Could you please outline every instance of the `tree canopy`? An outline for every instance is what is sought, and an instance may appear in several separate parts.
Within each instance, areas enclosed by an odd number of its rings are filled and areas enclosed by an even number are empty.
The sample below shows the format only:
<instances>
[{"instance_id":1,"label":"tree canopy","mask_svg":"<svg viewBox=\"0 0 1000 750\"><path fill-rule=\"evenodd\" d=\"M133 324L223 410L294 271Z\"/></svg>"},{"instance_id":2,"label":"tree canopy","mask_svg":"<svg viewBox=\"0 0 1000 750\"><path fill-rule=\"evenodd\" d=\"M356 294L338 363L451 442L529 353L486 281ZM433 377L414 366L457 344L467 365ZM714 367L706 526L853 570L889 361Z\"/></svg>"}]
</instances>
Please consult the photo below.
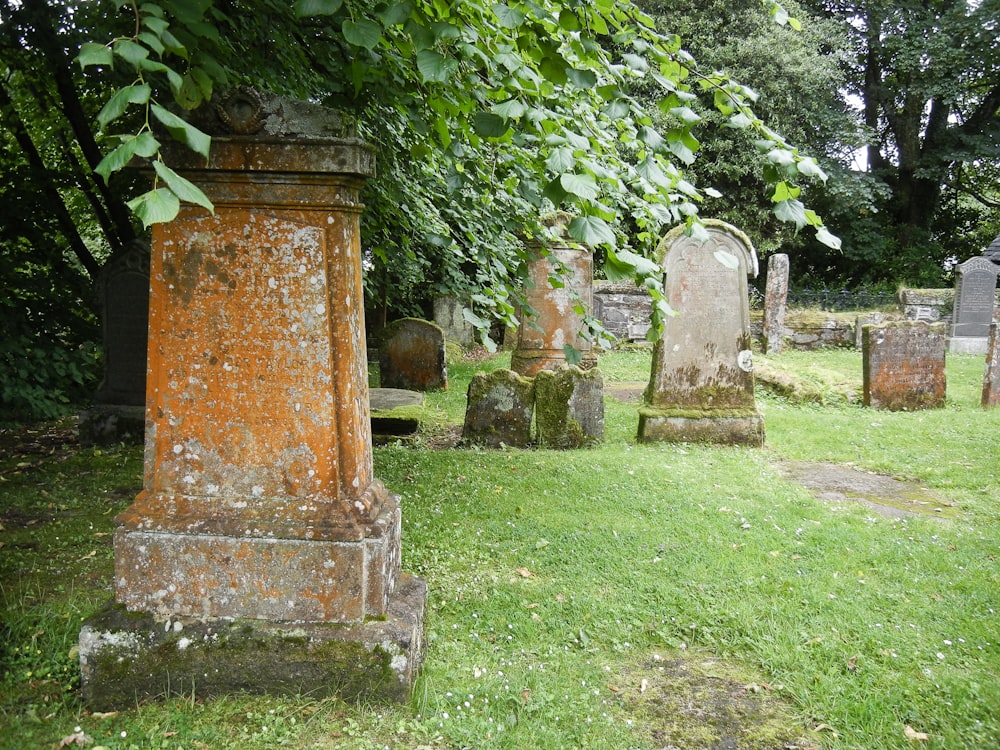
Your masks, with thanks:
<instances>
[{"instance_id":1,"label":"tree canopy","mask_svg":"<svg viewBox=\"0 0 1000 750\"><path fill-rule=\"evenodd\" d=\"M755 114L756 92L695 61L680 40L635 5L607 0L516 0L505 2L422 0L212 0L88 1L3 0L0 4L4 170L25 179L6 182L7 193L25 208L18 216L4 216L4 263L46 285L44 305L21 299L27 329L41 307L58 308L60 290L70 290L79 319L94 323L85 289L106 257L140 232L125 203L145 225L172 218L181 200L211 208L202 194L160 158L160 143L168 136L206 154L211 140L186 121L183 112L211 99L222 86L249 84L353 112L360 134L379 148L380 176L367 188L363 233L368 297L398 306L412 290L453 291L476 302L472 319L486 329L490 317L510 317L515 309L511 294L528 251L524 240L543 232L542 215L561 208L572 212L571 237L607 253L606 272L647 285L654 299L657 319L669 313L660 288L658 267L646 259L665 227L682 222L697 236L699 206L717 191L700 185L689 170L702 148L699 137L704 118L695 101L706 102L727 127L744 131L759 155L776 216L834 246L837 240L799 198L803 181L826 179L816 160L801 153ZM136 156L153 162L157 183L145 192L128 166ZM778 23L793 23L781 7L766 0L763 5Z\"/></svg>"},{"instance_id":2,"label":"tree canopy","mask_svg":"<svg viewBox=\"0 0 1000 750\"><path fill-rule=\"evenodd\" d=\"M901 279L922 268L925 282L939 278L948 258L962 259L981 250L1000 228L996 175L1000 160L1000 2L996 0L935 0L929 3L906 0L866 0L862 2L815 0L805 4L839 23L850 35L853 53L848 59L849 91L861 104L863 120L868 131L867 170L887 189L880 206L884 216L877 218L883 244L876 254L891 261L891 267ZM853 237L847 227L846 243L865 240Z\"/></svg>"}]
</instances>

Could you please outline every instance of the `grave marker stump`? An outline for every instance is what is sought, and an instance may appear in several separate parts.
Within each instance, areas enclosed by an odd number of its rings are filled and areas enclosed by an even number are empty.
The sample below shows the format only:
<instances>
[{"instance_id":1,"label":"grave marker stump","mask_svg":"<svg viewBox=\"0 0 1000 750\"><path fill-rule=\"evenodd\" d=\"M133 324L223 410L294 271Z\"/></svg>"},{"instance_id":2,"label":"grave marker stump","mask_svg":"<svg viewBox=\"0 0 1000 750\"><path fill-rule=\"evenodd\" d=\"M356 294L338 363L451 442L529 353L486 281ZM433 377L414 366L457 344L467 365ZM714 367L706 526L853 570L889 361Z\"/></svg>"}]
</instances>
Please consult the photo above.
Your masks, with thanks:
<instances>
[{"instance_id":1,"label":"grave marker stump","mask_svg":"<svg viewBox=\"0 0 1000 750\"><path fill-rule=\"evenodd\" d=\"M787 254L778 253L770 256L768 260L763 326L765 354L779 354L782 349L789 280L789 258Z\"/></svg>"},{"instance_id":2,"label":"grave marker stump","mask_svg":"<svg viewBox=\"0 0 1000 750\"><path fill-rule=\"evenodd\" d=\"M1000 406L1000 325L994 322L990 327L990 334L986 360L981 402L982 407L989 408Z\"/></svg>"},{"instance_id":3,"label":"grave marker stump","mask_svg":"<svg viewBox=\"0 0 1000 750\"><path fill-rule=\"evenodd\" d=\"M237 691L353 695L406 701L421 657L426 584L400 572L400 503L373 474L361 274L359 189L374 170L373 149L347 133L335 112L245 89L222 97L216 109L232 130L216 124L209 163L185 150L168 152L170 163L205 192L215 205L215 214L186 204L176 219L153 230L144 482L137 500L115 520L115 602L86 623L79 635L83 696L96 711L170 694L213 696Z\"/></svg>"}]
</instances>

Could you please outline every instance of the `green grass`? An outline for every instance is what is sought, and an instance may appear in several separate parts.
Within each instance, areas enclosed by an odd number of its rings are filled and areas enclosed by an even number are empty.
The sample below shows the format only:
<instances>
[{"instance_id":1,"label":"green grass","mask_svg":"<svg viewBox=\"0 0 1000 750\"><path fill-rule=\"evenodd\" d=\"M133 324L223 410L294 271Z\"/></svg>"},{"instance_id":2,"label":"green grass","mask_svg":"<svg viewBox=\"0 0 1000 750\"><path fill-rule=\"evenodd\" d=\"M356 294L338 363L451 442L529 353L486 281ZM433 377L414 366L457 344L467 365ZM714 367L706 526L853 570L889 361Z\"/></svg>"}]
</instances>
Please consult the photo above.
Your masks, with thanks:
<instances>
[{"instance_id":1,"label":"green grass","mask_svg":"<svg viewBox=\"0 0 1000 750\"><path fill-rule=\"evenodd\" d=\"M0 460L0 581L4 619L0 708L0 748L53 747L78 729L105 748L567 748L712 747L705 718L685 720L681 696L712 705L706 686L759 687L780 710L777 720L747 720L740 747L907 748L979 748L1000 746L1000 512L996 474L1000 461L1000 413L978 408L983 363L979 357L948 356L949 400L945 409L912 413L875 412L850 403L800 404L761 392L768 439L763 451L683 445L635 445L636 404L606 398L607 439L601 447L579 451L424 449L403 442L375 449L375 473L403 498L403 568L427 579L430 589L424 668L409 706L354 705L332 700L250 697L153 703L105 717L90 715L78 700L74 645L81 621L110 597L112 515L127 505L142 481L139 449L59 452L22 466ZM781 477L773 463L785 459L833 462L912 480L940 495L957 512L954 520L919 517L891 521L855 504L827 505ZM496 359L452 364L449 391L428 395L427 403L460 424L466 385L476 370L510 362L501 354ZM860 383L860 355L855 351L781 354L780 365L793 371L817 368ZM648 349L602 355L601 366L607 382L645 381L649 373ZM929 734L926 743L906 739L906 727ZM662 665L686 664L684 680Z\"/></svg>"}]
</instances>

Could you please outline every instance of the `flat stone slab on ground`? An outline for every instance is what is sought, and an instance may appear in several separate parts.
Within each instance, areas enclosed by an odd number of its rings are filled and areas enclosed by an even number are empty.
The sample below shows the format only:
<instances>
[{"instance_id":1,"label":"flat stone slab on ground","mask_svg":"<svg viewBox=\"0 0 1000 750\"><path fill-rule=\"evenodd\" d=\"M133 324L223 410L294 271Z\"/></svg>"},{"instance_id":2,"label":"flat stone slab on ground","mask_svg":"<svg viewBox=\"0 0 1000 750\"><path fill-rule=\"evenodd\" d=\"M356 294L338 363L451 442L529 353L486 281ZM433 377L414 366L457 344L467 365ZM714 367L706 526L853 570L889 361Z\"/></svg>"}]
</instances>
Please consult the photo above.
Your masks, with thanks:
<instances>
[{"instance_id":1,"label":"flat stone slab on ground","mask_svg":"<svg viewBox=\"0 0 1000 750\"><path fill-rule=\"evenodd\" d=\"M881 515L891 518L900 518L918 515L931 517L946 518L955 515L951 504L924 487L885 475L862 471L852 467L820 462L784 461L773 465L786 479L800 484L811 491L817 498L826 502L841 502L850 501L863 503Z\"/></svg>"},{"instance_id":2,"label":"flat stone slab on ground","mask_svg":"<svg viewBox=\"0 0 1000 750\"><path fill-rule=\"evenodd\" d=\"M372 411L384 411L407 406L422 406L425 399L423 393L411 390L394 388L369 388L369 403Z\"/></svg>"}]
</instances>

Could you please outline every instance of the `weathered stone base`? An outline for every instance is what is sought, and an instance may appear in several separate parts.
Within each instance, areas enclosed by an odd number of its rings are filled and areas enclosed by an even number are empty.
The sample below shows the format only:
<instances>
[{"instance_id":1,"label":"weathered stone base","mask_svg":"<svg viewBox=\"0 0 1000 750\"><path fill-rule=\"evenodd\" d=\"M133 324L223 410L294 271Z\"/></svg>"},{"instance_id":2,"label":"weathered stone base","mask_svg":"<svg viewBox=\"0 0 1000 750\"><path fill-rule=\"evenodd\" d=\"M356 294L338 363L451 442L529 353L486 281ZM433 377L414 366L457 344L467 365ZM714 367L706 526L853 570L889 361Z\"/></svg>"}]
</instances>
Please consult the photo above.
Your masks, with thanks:
<instances>
[{"instance_id":1,"label":"weathered stone base","mask_svg":"<svg viewBox=\"0 0 1000 750\"><path fill-rule=\"evenodd\" d=\"M765 433L763 418L759 415L737 416L707 416L700 417L672 416L640 410L638 437L639 442L681 442L743 445L753 447L763 447Z\"/></svg>"},{"instance_id":2,"label":"weathered stone base","mask_svg":"<svg viewBox=\"0 0 1000 750\"><path fill-rule=\"evenodd\" d=\"M988 337L953 336L947 339L947 351L950 353L967 354L984 355L988 352L988 345L989 341Z\"/></svg>"},{"instance_id":3,"label":"weathered stone base","mask_svg":"<svg viewBox=\"0 0 1000 750\"><path fill-rule=\"evenodd\" d=\"M84 623L79 640L83 698L92 711L107 711L134 706L138 702L174 696L208 698L242 692L258 694L326 696L407 702L422 660L427 585L422 579L404 573L397 583L385 618L354 624L275 622L258 620L165 618L146 613L133 614L114 602Z\"/></svg>"},{"instance_id":4,"label":"weathered stone base","mask_svg":"<svg viewBox=\"0 0 1000 750\"><path fill-rule=\"evenodd\" d=\"M97 445L111 445L122 443L133 445L143 444L145 430L145 407L132 405L97 404L83 412L79 418L79 427L80 443L86 446Z\"/></svg>"}]
</instances>

